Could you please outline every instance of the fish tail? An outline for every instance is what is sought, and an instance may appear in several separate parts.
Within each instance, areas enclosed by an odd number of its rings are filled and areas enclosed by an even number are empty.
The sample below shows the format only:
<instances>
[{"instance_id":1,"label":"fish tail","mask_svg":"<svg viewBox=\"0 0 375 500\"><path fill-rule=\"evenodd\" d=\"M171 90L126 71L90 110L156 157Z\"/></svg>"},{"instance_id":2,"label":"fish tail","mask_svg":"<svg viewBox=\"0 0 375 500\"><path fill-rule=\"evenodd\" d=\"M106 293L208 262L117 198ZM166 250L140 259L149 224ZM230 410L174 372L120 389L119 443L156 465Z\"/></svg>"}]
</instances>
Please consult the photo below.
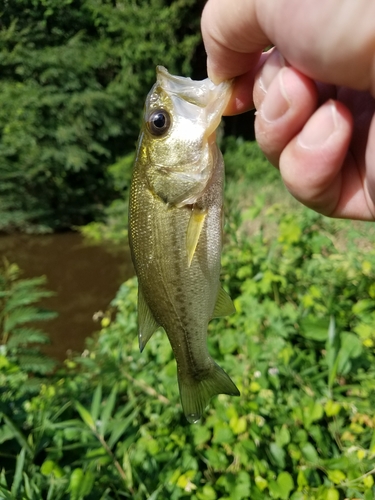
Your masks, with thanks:
<instances>
[{"instance_id":1,"label":"fish tail","mask_svg":"<svg viewBox=\"0 0 375 500\"><path fill-rule=\"evenodd\" d=\"M192 377L187 377L179 374L178 379L181 401L184 413L187 419L191 423L197 423L201 417L209 401L214 395L223 394L238 396L240 395L239 390L224 370L212 360L212 369L207 377L201 380L197 380Z\"/></svg>"}]
</instances>

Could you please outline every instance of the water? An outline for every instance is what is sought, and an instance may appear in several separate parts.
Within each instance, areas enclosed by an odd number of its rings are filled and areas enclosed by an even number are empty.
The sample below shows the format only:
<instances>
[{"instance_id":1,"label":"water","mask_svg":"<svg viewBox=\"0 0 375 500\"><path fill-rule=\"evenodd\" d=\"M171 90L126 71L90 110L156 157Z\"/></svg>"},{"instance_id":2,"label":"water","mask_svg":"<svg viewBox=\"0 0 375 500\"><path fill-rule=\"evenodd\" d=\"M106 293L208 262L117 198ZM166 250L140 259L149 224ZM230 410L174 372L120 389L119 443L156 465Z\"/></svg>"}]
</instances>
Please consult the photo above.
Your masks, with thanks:
<instances>
[{"instance_id":1,"label":"water","mask_svg":"<svg viewBox=\"0 0 375 500\"><path fill-rule=\"evenodd\" d=\"M85 338L101 328L93 319L93 315L100 310L104 311L114 297L121 283L134 274L128 248L109 249L104 246L88 245L79 233L63 233L50 235L12 235L0 237L0 255L17 264L23 271L22 277L27 278L43 275L47 276L47 288L57 294L53 297L46 299L42 302L42 306L55 311L59 314L56 319L43 323L42 329L50 335L51 345L42 350L56 359L61 360L66 358L67 351L81 352L84 348Z\"/></svg>"}]
</instances>

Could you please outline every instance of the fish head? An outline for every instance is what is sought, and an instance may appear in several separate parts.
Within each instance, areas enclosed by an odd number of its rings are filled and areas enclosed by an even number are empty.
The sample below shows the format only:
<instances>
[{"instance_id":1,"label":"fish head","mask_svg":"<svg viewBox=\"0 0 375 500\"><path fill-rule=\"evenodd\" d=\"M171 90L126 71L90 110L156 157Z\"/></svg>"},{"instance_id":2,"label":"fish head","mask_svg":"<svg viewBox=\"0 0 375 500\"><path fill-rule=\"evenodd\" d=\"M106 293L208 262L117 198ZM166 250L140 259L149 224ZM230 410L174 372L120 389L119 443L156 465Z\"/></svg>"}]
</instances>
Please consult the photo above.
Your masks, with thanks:
<instances>
[{"instance_id":1,"label":"fish head","mask_svg":"<svg viewBox=\"0 0 375 500\"><path fill-rule=\"evenodd\" d=\"M142 157L144 168L142 174L146 177L149 189L167 204L178 206L193 204L201 195L209 182L215 167L214 155L215 131L221 121L221 117L230 97L231 87L230 81L216 85L210 80L195 81L191 79L172 75L162 66L157 66L157 80L148 95L146 100L142 130L139 142L138 157Z\"/></svg>"}]
</instances>

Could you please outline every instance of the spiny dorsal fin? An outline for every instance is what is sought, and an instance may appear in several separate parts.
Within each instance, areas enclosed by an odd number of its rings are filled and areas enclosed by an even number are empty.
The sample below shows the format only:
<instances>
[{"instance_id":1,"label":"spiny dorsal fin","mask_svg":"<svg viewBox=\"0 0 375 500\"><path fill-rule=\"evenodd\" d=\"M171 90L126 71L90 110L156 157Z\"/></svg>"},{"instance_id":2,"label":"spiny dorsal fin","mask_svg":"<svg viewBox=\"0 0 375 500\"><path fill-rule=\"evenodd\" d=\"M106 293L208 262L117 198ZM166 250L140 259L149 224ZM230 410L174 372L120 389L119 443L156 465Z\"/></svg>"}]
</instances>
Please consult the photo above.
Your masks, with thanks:
<instances>
[{"instance_id":1,"label":"spiny dorsal fin","mask_svg":"<svg viewBox=\"0 0 375 500\"><path fill-rule=\"evenodd\" d=\"M218 294L212 318L226 316L232 314L236 311L235 307L230 297L226 291L222 288L220 288Z\"/></svg>"},{"instance_id":2,"label":"spiny dorsal fin","mask_svg":"<svg viewBox=\"0 0 375 500\"><path fill-rule=\"evenodd\" d=\"M155 320L145 300L142 292L140 288L138 290L138 334L139 346L141 353L148 341L159 326Z\"/></svg>"},{"instance_id":3,"label":"spiny dorsal fin","mask_svg":"<svg viewBox=\"0 0 375 500\"><path fill-rule=\"evenodd\" d=\"M187 233L187 245L188 263L188 267L190 267L199 239L207 213L207 210L201 209L194 207L191 214L188 226Z\"/></svg>"}]
</instances>

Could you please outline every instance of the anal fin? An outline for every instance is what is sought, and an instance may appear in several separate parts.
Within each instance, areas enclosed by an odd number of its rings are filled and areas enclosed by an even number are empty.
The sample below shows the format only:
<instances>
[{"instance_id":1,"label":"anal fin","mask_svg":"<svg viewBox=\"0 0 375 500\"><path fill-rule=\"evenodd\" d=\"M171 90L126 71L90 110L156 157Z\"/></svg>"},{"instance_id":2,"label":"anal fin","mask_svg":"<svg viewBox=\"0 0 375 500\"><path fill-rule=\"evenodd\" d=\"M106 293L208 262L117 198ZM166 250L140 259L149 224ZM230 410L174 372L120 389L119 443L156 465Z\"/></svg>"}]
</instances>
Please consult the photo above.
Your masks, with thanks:
<instances>
[{"instance_id":1,"label":"anal fin","mask_svg":"<svg viewBox=\"0 0 375 500\"><path fill-rule=\"evenodd\" d=\"M152 314L145 300L142 292L140 288L138 290L138 333L139 347L141 352L142 352L148 341L159 326Z\"/></svg>"},{"instance_id":2,"label":"anal fin","mask_svg":"<svg viewBox=\"0 0 375 500\"><path fill-rule=\"evenodd\" d=\"M221 287L220 287L212 317L213 318L226 316L235 313L236 311L234 304L227 292Z\"/></svg>"},{"instance_id":3,"label":"anal fin","mask_svg":"<svg viewBox=\"0 0 375 500\"><path fill-rule=\"evenodd\" d=\"M207 214L207 210L203 210L196 207L194 207L191 214L188 226L187 233L187 239L186 239L188 259L188 267L190 267L192 260L194 256L199 239L204 223Z\"/></svg>"}]
</instances>

